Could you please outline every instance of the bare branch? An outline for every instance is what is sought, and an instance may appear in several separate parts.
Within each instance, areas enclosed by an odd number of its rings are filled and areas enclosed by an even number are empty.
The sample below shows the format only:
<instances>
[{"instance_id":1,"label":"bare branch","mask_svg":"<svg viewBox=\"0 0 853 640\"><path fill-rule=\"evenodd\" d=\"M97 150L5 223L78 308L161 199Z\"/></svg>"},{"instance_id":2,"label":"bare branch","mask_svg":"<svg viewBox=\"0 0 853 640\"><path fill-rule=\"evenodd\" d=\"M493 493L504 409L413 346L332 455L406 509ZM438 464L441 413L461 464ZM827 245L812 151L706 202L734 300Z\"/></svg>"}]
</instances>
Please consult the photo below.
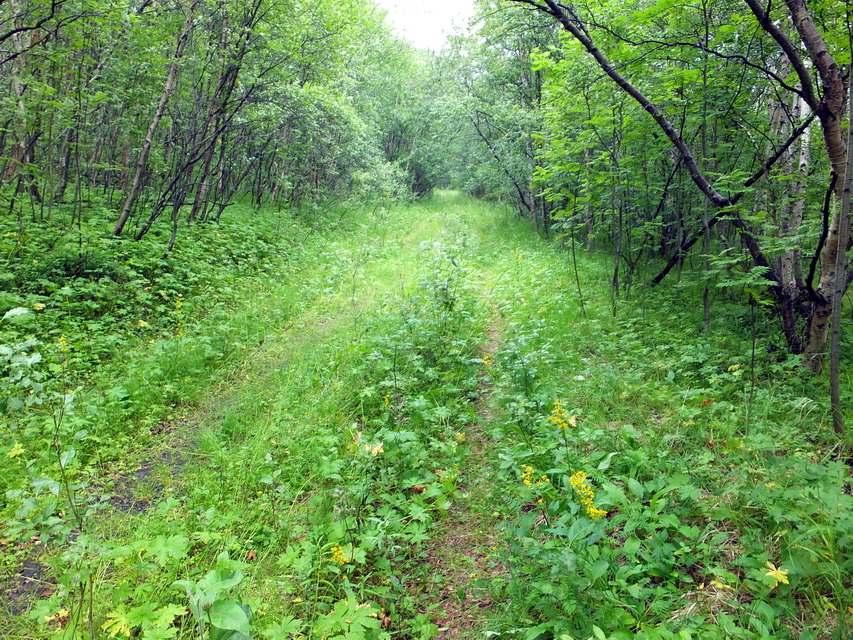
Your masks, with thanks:
<instances>
[{"instance_id":1,"label":"bare branch","mask_svg":"<svg viewBox=\"0 0 853 640\"><path fill-rule=\"evenodd\" d=\"M752 11L761 26L778 44L788 58L800 81L801 87L800 94L813 111L819 111L820 103L815 94L811 76L797 50L783 31L773 23L769 16L756 0L744 0Z\"/></svg>"},{"instance_id":2,"label":"bare branch","mask_svg":"<svg viewBox=\"0 0 853 640\"><path fill-rule=\"evenodd\" d=\"M645 95L618 72L579 25L579 21L573 10L552 0L543 0L548 10L534 0L508 0L529 4L555 17L567 31L573 35L596 61L605 73L625 92L641 105L654 119L682 156L691 178L703 193L718 207L727 207L732 204L731 200L718 192L708 181L699 169L692 152L678 132L656 105L649 100Z\"/></svg>"}]
</instances>

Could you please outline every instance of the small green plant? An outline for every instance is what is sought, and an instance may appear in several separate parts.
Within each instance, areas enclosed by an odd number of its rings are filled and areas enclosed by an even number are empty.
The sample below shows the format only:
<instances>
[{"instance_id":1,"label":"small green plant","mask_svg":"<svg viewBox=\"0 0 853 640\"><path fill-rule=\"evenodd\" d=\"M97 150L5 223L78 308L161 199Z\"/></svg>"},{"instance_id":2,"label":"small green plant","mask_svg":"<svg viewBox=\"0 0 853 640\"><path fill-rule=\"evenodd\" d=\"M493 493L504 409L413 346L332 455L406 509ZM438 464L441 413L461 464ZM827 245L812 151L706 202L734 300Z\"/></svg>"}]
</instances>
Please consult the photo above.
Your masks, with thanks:
<instances>
[{"instance_id":1,"label":"small green plant","mask_svg":"<svg viewBox=\"0 0 853 640\"><path fill-rule=\"evenodd\" d=\"M198 640L247 640L252 637L251 625L252 617L251 609L238 599L230 596L230 592L243 581L244 573L232 568L235 564L230 559L227 553L222 553L217 559L217 568L210 571L198 581L180 580L174 582L174 586L185 590L189 602L188 607L194 619Z\"/></svg>"}]
</instances>

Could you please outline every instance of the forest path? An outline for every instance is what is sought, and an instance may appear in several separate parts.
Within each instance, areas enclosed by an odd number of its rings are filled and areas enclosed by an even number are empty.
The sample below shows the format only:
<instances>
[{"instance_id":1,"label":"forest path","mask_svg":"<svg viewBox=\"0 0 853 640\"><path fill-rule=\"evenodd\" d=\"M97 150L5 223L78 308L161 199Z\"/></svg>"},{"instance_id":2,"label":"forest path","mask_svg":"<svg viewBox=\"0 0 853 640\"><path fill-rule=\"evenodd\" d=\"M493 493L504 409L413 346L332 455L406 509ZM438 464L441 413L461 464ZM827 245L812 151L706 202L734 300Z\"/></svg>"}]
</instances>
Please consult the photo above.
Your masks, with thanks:
<instances>
[{"instance_id":1,"label":"forest path","mask_svg":"<svg viewBox=\"0 0 853 640\"><path fill-rule=\"evenodd\" d=\"M70 539L46 549L35 565L25 564L0 579L11 603L0 636L43 639L64 625L118 625L123 635L168 634L190 618L148 617L124 612L179 611L188 602L175 580L200 580L209 572L239 568L245 577L227 596L252 608L254 629L269 637L308 637L355 633L337 612L352 603L350 614L369 613L393 637L460 639L482 637L493 603L488 588L492 578L505 574L498 558L501 514L497 444L488 434L495 419L491 377L505 322L491 295L502 276L485 241L498 214L493 207L452 195L371 216L368 224L319 248L309 269L291 274L299 298L290 317L244 351L240 361L218 376L198 402L176 406L171 420L153 426L144 441L129 440L119 464L107 465L92 483L92 493L112 496L107 506L87 518L87 536L97 544L83 548ZM387 427L389 374L374 357L387 345L395 368L398 356L412 358L408 376L418 376L424 352L434 351L444 364L433 365L440 378L425 377L404 392L408 423L399 423L421 443L423 454L392 458L395 442ZM440 334L446 297L457 295L462 313L458 333ZM94 607L90 613L87 590L66 590L63 585L77 572L91 570ZM359 504L370 506L377 514L357 525L368 530L357 538L343 528L359 521ZM377 543L368 528L381 519L396 537ZM267 298L252 309L281 306L271 287ZM443 483L439 469L450 469L455 479ZM502 262L516 260L504 246ZM362 477L376 483L359 490ZM403 464L410 465L405 477L396 470ZM445 420L436 416L444 410L453 414ZM176 637L189 637L189 626Z\"/></svg>"},{"instance_id":2,"label":"forest path","mask_svg":"<svg viewBox=\"0 0 853 640\"><path fill-rule=\"evenodd\" d=\"M462 498L456 502L446 518L440 523L436 537L429 542L424 554L430 571L418 586L421 591L419 598L421 611L430 614L438 628L438 639L457 640L480 637L486 625L486 615L494 603L487 588L488 581L505 572L496 554L502 543L499 512L495 511L498 484L497 471L497 445L485 430L496 418L492 395L493 385L489 378L502 337L502 326L499 312L493 308L494 314L487 327L486 338L477 351L483 365L480 371L479 397L476 403L477 419L468 425L466 432L469 448L462 489Z\"/></svg>"}]
</instances>

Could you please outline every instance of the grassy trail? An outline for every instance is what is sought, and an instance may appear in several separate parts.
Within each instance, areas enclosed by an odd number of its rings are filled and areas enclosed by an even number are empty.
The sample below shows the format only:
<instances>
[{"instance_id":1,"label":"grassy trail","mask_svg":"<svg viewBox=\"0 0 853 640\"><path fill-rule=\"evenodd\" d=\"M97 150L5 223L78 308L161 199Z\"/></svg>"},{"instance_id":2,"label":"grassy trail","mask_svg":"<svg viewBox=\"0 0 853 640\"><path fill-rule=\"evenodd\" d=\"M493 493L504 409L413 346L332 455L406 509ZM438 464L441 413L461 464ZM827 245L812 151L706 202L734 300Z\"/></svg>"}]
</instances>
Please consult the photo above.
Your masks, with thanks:
<instances>
[{"instance_id":1,"label":"grassy trail","mask_svg":"<svg viewBox=\"0 0 853 640\"><path fill-rule=\"evenodd\" d=\"M486 339L477 351L483 365L478 391L479 396L475 402L476 418L467 428L466 437L470 444L460 483L462 494L440 525L434 539L427 544L424 552L428 573L418 586L419 610L432 616L438 629L438 639L449 640L480 637L495 606L487 587L489 581L506 571L497 553L502 546L500 514L495 511L500 481L493 463L497 456L496 445L487 432L496 419L496 410L493 405L492 384L488 377L501 341L500 318L497 312L487 325Z\"/></svg>"},{"instance_id":2,"label":"grassy trail","mask_svg":"<svg viewBox=\"0 0 853 640\"><path fill-rule=\"evenodd\" d=\"M441 315L426 321L451 322L447 301L458 293L440 290L458 276L441 247L471 237L463 217L471 203L448 198L394 212L397 218L375 216L348 238L327 244L310 272L293 274L292 279L319 294L278 328L268 327L264 339L254 348L244 344L239 366L231 365L215 388L191 405L178 406L169 419L154 426L142 449L130 445L89 486L107 496L107 503L87 519L84 534L35 549L29 560L5 576L10 602L3 626L4 638L30 638L95 632L169 637L178 628L181 638L204 633L213 602L237 602L253 615L253 626L273 637L293 633L319 637L336 631L333 604L357 593L358 607L373 596L367 628L379 619L383 630L430 635L435 607L411 590L410 583L418 581L423 543L432 537L433 521L451 509L463 481L442 479L425 467L445 463L461 468L462 455L438 440L457 438L451 448L461 445L462 426L450 423L473 415L466 400L442 402L440 389L431 391L417 419L438 408L437 422L447 431L408 461L398 456L397 494L380 493L387 486L360 488L366 494L353 497L356 520L346 519L334 503L358 481L358 457L369 430L365 405L379 403L386 411L399 401L396 420L408 422L405 394L364 377L364 362L375 356L386 333L400 326L399 309L407 305L409 348L421 352L417 331L428 341L449 327L420 327L418 290L431 287ZM464 359L472 395L477 385L472 357L489 311L473 288L467 292L465 318L454 322L465 332L450 357ZM395 514L384 513L381 533L357 542L353 527L359 527L367 498L394 503ZM280 284L273 282L253 298L251 312L281 317L276 304L293 304L293 293L279 303ZM212 571L240 573L240 588L210 592L210 602L202 606L203 577ZM415 353L415 371L393 371L413 383L413 393L433 382L415 383L424 353ZM421 485L427 488L414 513L399 498L408 499ZM458 367L436 362L428 375L453 375ZM184 597L172 582L182 579L192 583ZM467 468L464 482L478 483L477 469ZM472 287L477 278L468 275L453 286ZM392 345L395 368L403 347ZM190 606L182 615L176 615L188 597ZM194 600L201 616L191 619Z\"/></svg>"},{"instance_id":3,"label":"grassy trail","mask_svg":"<svg viewBox=\"0 0 853 640\"><path fill-rule=\"evenodd\" d=\"M9 605L0 625L2 638L280 639L347 640L505 638L533 640L690 640L846 637L849 586L843 569L851 556L849 469L834 460L824 415L795 366L764 350L748 366L749 342L725 328L723 305L715 309L722 331L703 335L700 316L658 293L638 292L612 306L604 262L581 255L578 273L564 252L500 210L450 194L429 201L363 217L349 234L316 242L306 267L270 280L234 302L228 314L229 360L186 380L187 388L203 389L184 404L150 407L158 419L140 445L128 436L101 465L68 465L80 504L88 505L85 526L58 528L59 534L19 539L21 551L2 571ZM189 360L206 336L190 335L181 344ZM756 388L743 371L756 367Z\"/></svg>"}]
</instances>

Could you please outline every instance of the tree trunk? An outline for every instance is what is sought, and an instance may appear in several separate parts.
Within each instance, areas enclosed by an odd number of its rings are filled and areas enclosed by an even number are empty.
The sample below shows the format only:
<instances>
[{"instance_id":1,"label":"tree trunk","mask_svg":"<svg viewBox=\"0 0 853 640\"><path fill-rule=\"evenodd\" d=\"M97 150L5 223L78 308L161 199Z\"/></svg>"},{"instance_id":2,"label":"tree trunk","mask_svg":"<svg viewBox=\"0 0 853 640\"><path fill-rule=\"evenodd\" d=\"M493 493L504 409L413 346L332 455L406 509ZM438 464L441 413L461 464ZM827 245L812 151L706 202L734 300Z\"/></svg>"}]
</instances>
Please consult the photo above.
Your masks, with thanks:
<instances>
[{"instance_id":1,"label":"tree trunk","mask_svg":"<svg viewBox=\"0 0 853 640\"><path fill-rule=\"evenodd\" d=\"M830 360L830 391L834 430L840 436L844 436L845 430L841 399L840 378L840 369L841 312L843 305L843 297L848 281L846 250L849 241L850 231L851 196L853 196L853 127L848 126L847 138L847 153L838 236L838 243L843 248L837 252L835 266L836 278L831 317ZM850 108L848 123L853 123L853 83L850 83L848 102ZM853 45L853 37L850 44Z\"/></svg>"},{"instance_id":2,"label":"tree trunk","mask_svg":"<svg viewBox=\"0 0 853 640\"><path fill-rule=\"evenodd\" d=\"M145 172L153 141L154 136L165 113L166 107L177 83L177 75L179 63L193 28L194 18L194 12L201 0L192 0L186 20L182 27L161 97L150 125L148 129L137 161L135 174L121 213L113 232L115 236L120 236L129 217L141 189L143 176Z\"/></svg>"},{"instance_id":3,"label":"tree trunk","mask_svg":"<svg viewBox=\"0 0 853 640\"><path fill-rule=\"evenodd\" d=\"M765 13L761 0L745 0L763 30L777 42L800 80L799 93L814 114L797 126L783 143L775 145L775 151L743 185L743 190L727 198L716 190L698 164L686 141L658 107L620 73L594 43L588 24L578 16L573 6L553 0L507 0L533 7L557 20L583 47L610 79L649 113L680 155L693 182L719 210L702 225L702 232L684 238L667 265L651 282L655 284L661 281L691 247L704 236L705 229L715 225L725 216L730 216L730 224L738 230L742 241L756 265L767 268L766 278L771 281L771 289L782 305L795 302L782 284L775 264L770 263L756 237L732 208L750 188L766 175L808 128L814 115L821 123L825 148L834 173L843 176L847 154L842 128L845 95L841 71L814 22L804 0L784 0L799 37L799 43L794 44L778 24L778 20ZM832 215L826 240L821 252L820 280L813 297L805 354L809 365L816 371L820 369L822 357L826 350L830 311L836 290L844 291L847 282L836 266L839 251L847 251L839 242L839 231L843 213L836 207ZM810 70L800 56L800 42L804 47L820 78L820 91L816 91ZM835 197L840 199L842 187L839 183L836 188Z\"/></svg>"},{"instance_id":4,"label":"tree trunk","mask_svg":"<svg viewBox=\"0 0 853 640\"><path fill-rule=\"evenodd\" d=\"M810 13L805 0L785 0L793 24L821 81L822 95L816 94L810 71L799 55L798 49L757 0L745 0L761 26L782 48L799 78L802 98L817 116L822 128L824 143L832 170L838 176L845 175L847 152L841 125L844 113L845 94L841 70L831 54ZM826 240L820 255L821 267L819 284L813 296L813 310L809 320L808 335L804 353L808 364L816 372L820 371L826 349L830 316L839 277L843 277L836 267L838 252L847 250L838 243L842 212L837 206L833 211ZM834 194L840 201L844 187L842 181L837 181ZM846 279L842 280L841 292L846 289Z\"/></svg>"},{"instance_id":5,"label":"tree trunk","mask_svg":"<svg viewBox=\"0 0 853 640\"><path fill-rule=\"evenodd\" d=\"M28 116L24 96L26 89L26 82L22 79L28 65L27 56L22 52L31 47L36 38L36 31L31 31L30 36L30 47L26 47L21 32L14 32L11 37L14 50L17 54L12 63L11 78L12 90L18 113L12 130L13 138L9 158L4 177L4 182L11 182L17 175L19 179L16 189L16 193L21 190L23 178L30 184L30 192L37 197L38 191L31 173L25 177L20 171L33 160L35 142L38 137L37 133L29 133L28 128ZM19 4L20 0L10 0L12 15L20 16L23 12Z\"/></svg>"}]
</instances>

